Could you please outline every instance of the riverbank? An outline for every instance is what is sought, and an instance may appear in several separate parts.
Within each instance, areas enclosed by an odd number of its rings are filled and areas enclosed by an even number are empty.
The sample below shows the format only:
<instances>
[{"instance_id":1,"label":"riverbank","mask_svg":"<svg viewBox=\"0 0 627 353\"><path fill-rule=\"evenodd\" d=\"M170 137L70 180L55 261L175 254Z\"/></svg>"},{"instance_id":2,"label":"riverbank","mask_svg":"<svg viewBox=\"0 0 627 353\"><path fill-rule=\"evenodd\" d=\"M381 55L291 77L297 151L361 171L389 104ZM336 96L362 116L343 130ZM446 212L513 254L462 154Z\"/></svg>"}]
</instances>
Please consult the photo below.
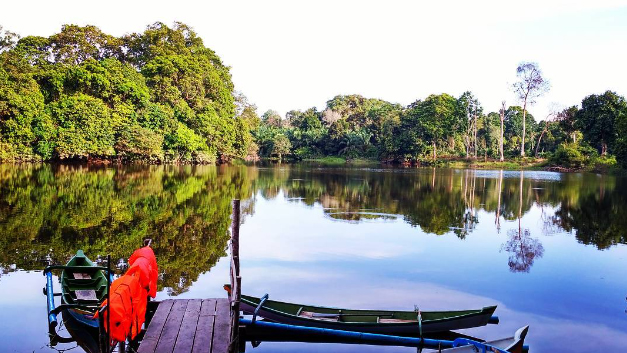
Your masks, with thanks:
<instances>
[{"instance_id":1,"label":"riverbank","mask_svg":"<svg viewBox=\"0 0 627 353\"><path fill-rule=\"evenodd\" d=\"M586 172L616 175L627 175L627 170L623 169L616 165L615 160L597 158L593 163L581 166L558 165L545 158L534 158L530 157L507 160L502 162L497 160L486 160L444 157L435 162L428 160L404 164L394 163L367 158L360 158L348 159L336 156L324 156L326 157L304 159L299 161L285 161L284 164L296 164L303 163L317 165L323 167L339 167L343 166L358 167L377 167L381 166L406 168L415 167L429 167L463 169L532 170L540 170L567 173ZM142 160L94 159L77 159L46 161L38 160L28 160L0 161L0 164L41 164L64 165L109 166L140 165L211 165L215 163L177 160L164 161ZM278 161L263 158L255 161L248 161L241 159L233 159L227 163L216 163L222 164L235 165L274 164Z\"/></svg>"},{"instance_id":2,"label":"riverbank","mask_svg":"<svg viewBox=\"0 0 627 353\"><path fill-rule=\"evenodd\" d=\"M402 164L382 161L375 159L362 158L350 159L334 156L325 156L327 157L304 159L301 162L313 163L328 166L339 166L343 165L360 166L371 166L380 165L414 167L427 167L431 166L448 168L467 169L500 169L517 170L522 169L537 170L541 170L548 167L550 163L545 159L538 159L532 158L507 160L502 162L495 160L485 160L445 157L439 159L435 162L428 160Z\"/></svg>"},{"instance_id":3,"label":"riverbank","mask_svg":"<svg viewBox=\"0 0 627 353\"><path fill-rule=\"evenodd\" d=\"M327 157L304 159L301 162L318 164L322 166L378 166L376 165L415 167L434 167L461 169L492 169L515 170L542 170L566 173L587 172L604 174L621 175L627 174L627 170L620 168L612 158L597 158L585 165L577 166L556 164L545 158L520 157L504 161L500 161L491 159L471 159L451 157L443 157L435 162L427 160L409 164L401 164L389 163L374 159L362 158L350 159L334 156L325 156Z\"/></svg>"},{"instance_id":4,"label":"riverbank","mask_svg":"<svg viewBox=\"0 0 627 353\"><path fill-rule=\"evenodd\" d=\"M326 157L316 158L303 159L302 162L312 163L319 164L325 166L340 166L344 165L359 166L373 166L380 165L382 162L376 159L362 158L347 159L343 157L331 156L324 156Z\"/></svg>"}]
</instances>

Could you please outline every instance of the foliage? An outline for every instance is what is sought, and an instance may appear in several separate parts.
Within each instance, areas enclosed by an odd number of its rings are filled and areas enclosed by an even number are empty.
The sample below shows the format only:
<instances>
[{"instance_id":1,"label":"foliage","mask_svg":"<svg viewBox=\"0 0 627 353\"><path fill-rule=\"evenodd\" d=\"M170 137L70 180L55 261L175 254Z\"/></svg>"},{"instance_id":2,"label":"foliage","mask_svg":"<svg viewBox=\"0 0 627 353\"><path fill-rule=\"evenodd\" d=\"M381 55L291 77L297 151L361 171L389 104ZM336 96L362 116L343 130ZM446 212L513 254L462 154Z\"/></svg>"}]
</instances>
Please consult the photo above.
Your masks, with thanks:
<instances>
[{"instance_id":1,"label":"foliage","mask_svg":"<svg viewBox=\"0 0 627 353\"><path fill-rule=\"evenodd\" d=\"M576 114L576 127L581 130L586 141L592 146L596 148L601 155L613 152L617 135L617 123L627 118L627 103L624 98L611 91L607 91L599 95L592 94L583 99L581 108Z\"/></svg>"},{"instance_id":2,"label":"foliage","mask_svg":"<svg viewBox=\"0 0 627 353\"><path fill-rule=\"evenodd\" d=\"M607 170L615 167L612 157L599 157L595 151L587 146L592 142L578 131L586 114L598 117L598 113L589 113L590 105L586 101L582 109L574 106L555 113L555 118L538 122L533 115L520 106L505 107L503 115L504 153L512 163L494 163L500 156L499 144L501 129L500 114L496 112L484 113L480 101L470 92L466 92L456 99L448 94L432 95L423 100L418 100L406 107L376 99L365 98L358 95L337 96L327 102L327 107L320 113L315 107L303 111L295 110L289 111L284 120L274 111L267 111L257 127L251 130L261 158L272 156L274 138L280 134L288 138L291 145L290 155L299 160L326 157L342 157L344 161L357 158L376 159L388 162L441 164L454 165L459 158L464 157L470 160L462 165L505 167L509 168L530 167L538 168L547 164L546 159L550 159L550 164L572 168L585 168L593 170ZM616 123L616 140L612 147L617 156L616 163L627 166L627 137L627 119L621 104L625 100L621 97L613 96L613 102L607 109ZM523 133L528 142L524 144L526 155L535 155L542 159L513 161L521 152ZM432 160L439 155L444 162Z\"/></svg>"},{"instance_id":3,"label":"foliage","mask_svg":"<svg viewBox=\"0 0 627 353\"><path fill-rule=\"evenodd\" d=\"M593 149L588 146L583 146L579 144L566 142L559 145L557 149L551 157L550 162L555 165L562 166L569 168L582 168L590 158L590 156L596 153Z\"/></svg>"},{"instance_id":4,"label":"foliage","mask_svg":"<svg viewBox=\"0 0 627 353\"><path fill-rule=\"evenodd\" d=\"M518 81L513 84L513 91L517 94L518 98L523 104L523 114L522 125L520 156L524 157L526 153L525 143L526 135L526 122L527 106L535 103L535 99L537 98L549 90L550 86L548 81L544 78L540 69L537 63L529 62L521 62L517 68L517 73ZM533 141L533 137L531 137L531 141Z\"/></svg>"},{"instance_id":5,"label":"foliage","mask_svg":"<svg viewBox=\"0 0 627 353\"><path fill-rule=\"evenodd\" d=\"M624 230L627 226L627 190L619 178L592 174L564 175L559 183L536 178L524 178L524 173L480 173L432 168L415 170L411 173L382 173L363 168L325 170L287 165L277 168L194 166L127 166L112 168L40 164L0 165L0 235L0 268L32 270L40 269L49 263L64 263L79 248L94 259L111 253L114 263L126 258L147 237L152 237L160 270L160 286L175 295L185 291L202 273L210 270L220 257L226 256L231 198L242 198L243 215L254 213L256 194L270 199L280 194L307 205L321 207L327 216L340 221L359 222L377 218L402 219L427 235L454 234L460 238L470 237L481 229L475 225L515 220L529 213L535 205L542 205L544 211L538 218L543 230L556 227L572 234L580 242L604 249L627 242ZM504 234L502 249L509 253L511 269L525 272L542 252L534 240L540 234L532 233L528 239L523 228L520 232ZM345 160L335 158L337 163L346 164Z\"/></svg>"},{"instance_id":6,"label":"foliage","mask_svg":"<svg viewBox=\"0 0 627 353\"><path fill-rule=\"evenodd\" d=\"M469 90L457 98L445 93L429 95L406 106L359 95L338 95L327 101L325 109L290 110L284 117L270 109L259 117L256 106L234 88L229 69L189 26L176 22L170 27L158 21L143 31L115 38L94 26L63 25L60 32L48 37L29 36L22 38L8 31L0 31L0 161L83 160L214 163L226 163L238 159L254 160L263 157L306 159L330 156L346 159L366 158L399 163L437 163L464 158L472 161L500 159L501 120L504 116L503 136L504 156L535 155L569 167L598 164L602 169L613 165L611 154L616 155L616 163L627 167L627 104L624 98L611 91L585 97L580 108L574 106L557 113L555 121L537 122L528 109L540 95L548 90L548 83L535 63L523 63L516 69L519 79L513 86L523 106L502 107L503 112L485 112L479 99ZM600 159L583 145L594 147L604 158Z\"/></svg>"},{"instance_id":7,"label":"foliage","mask_svg":"<svg viewBox=\"0 0 627 353\"><path fill-rule=\"evenodd\" d=\"M271 155L277 156L278 160L282 160L284 156L290 153L291 145L290 140L283 134L279 134L281 133L275 135L272 141L272 146Z\"/></svg>"},{"instance_id":8,"label":"foliage","mask_svg":"<svg viewBox=\"0 0 627 353\"><path fill-rule=\"evenodd\" d=\"M255 109L239 95L240 102L237 110L229 69L211 49L205 47L203 42L189 26L176 22L172 28L158 22L147 27L144 32L114 38L94 26L64 25L60 32L47 38L31 36L19 39L9 32L0 33L0 138L5 150L0 156L3 160L30 157L45 159L100 159L196 162L227 162L235 158L244 158L255 150L251 130L260 124Z\"/></svg>"},{"instance_id":9,"label":"foliage","mask_svg":"<svg viewBox=\"0 0 627 353\"><path fill-rule=\"evenodd\" d=\"M95 168L76 166L56 166L42 164L21 166L0 165L0 235L0 266L14 264L20 269L32 270L43 268L48 262L63 264L80 248L94 260L112 254L113 263L128 259L133 249L141 246L143 238L153 238L153 245L160 270L160 288L166 288L174 295L184 292L200 274L209 270L226 252L231 209L230 203L233 198L245 198L251 195L251 181L246 169L234 167L223 173L213 166L189 167L159 166L155 167Z\"/></svg>"}]
</instances>

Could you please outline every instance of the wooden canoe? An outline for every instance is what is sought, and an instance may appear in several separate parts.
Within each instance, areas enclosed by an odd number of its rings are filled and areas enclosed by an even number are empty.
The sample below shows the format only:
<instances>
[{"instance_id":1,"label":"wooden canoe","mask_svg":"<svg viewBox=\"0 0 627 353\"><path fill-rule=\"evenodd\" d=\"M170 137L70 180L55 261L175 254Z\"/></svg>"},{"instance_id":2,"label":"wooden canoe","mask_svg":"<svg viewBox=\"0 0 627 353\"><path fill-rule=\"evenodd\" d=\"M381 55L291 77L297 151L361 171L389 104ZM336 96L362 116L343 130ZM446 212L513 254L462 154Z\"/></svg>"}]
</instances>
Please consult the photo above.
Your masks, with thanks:
<instances>
[{"instance_id":1,"label":"wooden canoe","mask_svg":"<svg viewBox=\"0 0 627 353\"><path fill-rule=\"evenodd\" d=\"M508 352L515 353L524 353L526 350L524 344L525 338L527 334L529 327L525 326L517 331L514 336L507 338L490 341L485 342L487 345L501 349ZM442 350L442 352L451 353L477 353L477 349L471 345L459 346L461 347L450 348Z\"/></svg>"},{"instance_id":2,"label":"wooden canoe","mask_svg":"<svg viewBox=\"0 0 627 353\"><path fill-rule=\"evenodd\" d=\"M259 309L257 314L265 319L270 321L294 325L325 328L340 330L381 334L416 337L420 336L420 325L423 334L484 326L490 322L496 306L485 307L477 310L445 311L422 311L420 323L416 311L363 310L341 309L290 303L266 299ZM259 305L261 298L243 295L242 294L240 308L245 314L253 314Z\"/></svg>"},{"instance_id":3,"label":"wooden canoe","mask_svg":"<svg viewBox=\"0 0 627 353\"><path fill-rule=\"evenodd\" d=\"M84 254L82 250L78 251L66 265L61 274L60 280L61 284L61 304L77 305L75 308L68 308L61 311L62 316L69 333L87 353L99 353L99 321L93 317L97 309L107 296L107 280L105 271L96 268L95 264Z\"/></svg>"}]
</instances>

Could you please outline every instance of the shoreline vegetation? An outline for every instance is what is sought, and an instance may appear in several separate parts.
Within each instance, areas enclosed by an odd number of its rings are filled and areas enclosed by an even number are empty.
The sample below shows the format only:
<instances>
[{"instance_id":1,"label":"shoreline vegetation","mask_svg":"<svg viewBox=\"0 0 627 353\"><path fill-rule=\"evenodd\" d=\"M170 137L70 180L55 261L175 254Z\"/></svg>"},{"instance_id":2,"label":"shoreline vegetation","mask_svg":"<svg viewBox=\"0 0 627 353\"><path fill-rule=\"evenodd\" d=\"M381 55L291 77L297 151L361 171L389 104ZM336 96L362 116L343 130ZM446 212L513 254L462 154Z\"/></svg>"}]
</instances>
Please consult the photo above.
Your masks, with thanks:
<instances>
[{"instance_id":1,"label":"shoreline vegetation","mask_svg":"<svg viewBox=\"0 0 627 353\"><path fill-rule=\"evenodd\" d=\"M328 165L368 165L435 166L461 168L538 169L561 171L617 172L627 167L627 104L624 97L610 91L584 96L580 106L553 108L547 117L537 121L531 113L535 100L551 88L536 62L523 62L516 68L517 80L510 89L518 98L515 106L502 103L497 111L487 111L470 90L457 97L444 93L421 98L406 106L360 95L338 95L327 101L325 109L290 110L283 116L270 109L259 116L256 106L235 89L229 69L188 25L177 22L171 27L158 22L148 26L144 32L115 37L104 33L95 26L64 25L60 32L47 37L31 36L21 37L0 27L0 162L38 162L102 164L213 164L251 162L262 160L311 162Z\"/></svg>"},{"instance_id":2,"label":"shoreline vegetation","mask_svg":"<svg viewBox=\"0 0 627 353\"><path fill-rule=\"evenodd\" d=\"M460 169L479 169L512 170L540 170L569 173L574 172L588 172L608 174L625 174L625 170L617 166L613 160L608 160L600 159L585 166L574 168L552 165L548 159L544 158L526 158L522 159L518 158L501 162L497 159L477 160L458 157L454 158L442 158L435 163L431 161L426 161L422 163L412 163L402 164L391 162L386 162L375 159L359 158L351 159L347 159L340 157L329 156L325 157L304 159L300 161L291 163L301 163L301 162L323 166L334 167L343 166L366 167L384 166L407 167L430 167ZM276 163L276 160L265 159L266 161Z\"/></svg>"}]
</instances>

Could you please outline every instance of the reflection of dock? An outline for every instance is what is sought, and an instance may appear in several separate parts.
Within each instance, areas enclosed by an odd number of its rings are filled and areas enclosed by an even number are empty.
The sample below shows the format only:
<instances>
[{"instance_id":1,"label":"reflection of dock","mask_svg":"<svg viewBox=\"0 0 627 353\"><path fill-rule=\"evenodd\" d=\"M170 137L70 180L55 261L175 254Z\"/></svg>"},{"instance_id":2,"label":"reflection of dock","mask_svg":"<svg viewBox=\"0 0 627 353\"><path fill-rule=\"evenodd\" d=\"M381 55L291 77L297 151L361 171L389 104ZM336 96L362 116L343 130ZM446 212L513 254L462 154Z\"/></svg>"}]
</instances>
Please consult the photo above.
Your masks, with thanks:
<instances>
[{"instance_id":1,"label":"reflection of dock","mask_svg":"<svg viewBox=\"0 0 627 353\"><path fill-rule=\"evenodd\" d=\"M228 352L231 337L230 322L230 311L228 299L192 299L166 300L160 303L149 325L138 351L140 353L183 352L189 352L224 353Z\"/></svg>"},{"instance_id":2,"label":"reflection of dock","mask_svg":"<svg viewBox=\"0 0 627 353\"><path fill-rule=\"evenodd\" d=\"M229 298L191 299L170 299L160 302L148 326L145 334L139 346L137 353L221 353L236 352L239 348L238 340L239 322L239 310L241 278L239 274L239 244L240 200L233 200L233 211L231 241L231 267L230 274L232 294Z\"/></svg>"}]
</instances>

